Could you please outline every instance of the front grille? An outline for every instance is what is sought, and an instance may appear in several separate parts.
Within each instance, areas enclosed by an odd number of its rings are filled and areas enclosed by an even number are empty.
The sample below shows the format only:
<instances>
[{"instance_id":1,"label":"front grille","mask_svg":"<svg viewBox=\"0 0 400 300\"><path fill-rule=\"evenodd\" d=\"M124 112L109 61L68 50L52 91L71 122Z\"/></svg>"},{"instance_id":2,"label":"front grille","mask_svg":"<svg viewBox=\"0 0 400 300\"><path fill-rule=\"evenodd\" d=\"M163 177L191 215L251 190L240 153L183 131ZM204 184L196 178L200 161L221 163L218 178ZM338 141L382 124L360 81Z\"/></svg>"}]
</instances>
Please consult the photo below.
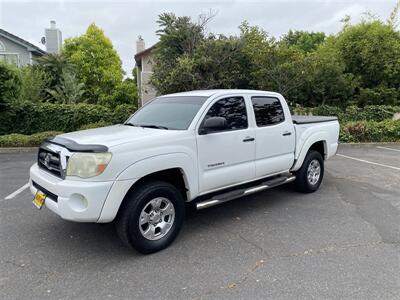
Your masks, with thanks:
<instances>
[{"instance_id":1,"label":"front grille","mask_svg":"<svg viewBox=\"0 0 400 300\"><path fill-rule=\"evenodd\" d=\"M40 148L39 147L38 160L38 164L40 168L56 176L61 178L62 176L62 169L61 165L60 156L58 153L52 152L46 149Z\"/></svg>"},{"instance_id":2,"label":"front grille","mask_svg":"<svg viewBox=\"0 0 400 300\"><path fill-rule=\"evenodd\" d=\"M54 201L54 202L58 202L58 196L56 194L52 193L38 184L36 182L32 181L32 185L38 190L39 190L45 194L47 196L45 197Z\"/></svg>"}]
</instances>

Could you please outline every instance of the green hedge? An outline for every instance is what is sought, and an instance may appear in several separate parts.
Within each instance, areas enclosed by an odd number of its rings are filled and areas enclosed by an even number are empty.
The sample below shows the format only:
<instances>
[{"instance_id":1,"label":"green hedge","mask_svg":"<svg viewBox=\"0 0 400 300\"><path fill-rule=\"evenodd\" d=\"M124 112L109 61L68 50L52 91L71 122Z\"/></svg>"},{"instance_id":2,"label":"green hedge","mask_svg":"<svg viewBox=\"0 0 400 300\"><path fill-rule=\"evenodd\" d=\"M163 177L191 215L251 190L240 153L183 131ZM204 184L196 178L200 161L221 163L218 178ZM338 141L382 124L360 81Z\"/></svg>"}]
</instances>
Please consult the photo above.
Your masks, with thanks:
<instances>
[{"instance_id":1,"label":"green hedge","mask_svg":"<svg viewBox=\"0 0 400 300\"><path fill-rule=\"evenodd\" d=\"M114 124L121 123L127 119L137 108L131 105L121 105L111 109L103 106L90 104L62 104L40 103L22 102L24 103L11 103L0 106L0 135L12 133L30 134L47 131L54 131L69 132L78 130L83 126L89 124L102 122L108 124Z\"/></svg>"},{"instance_id":2,"label":"green hedge","mask_svg":"<svg viewBox=\"0 0 400 300\"><path fill-rule=\"evenodd\" d=\"M79 130L93 129L96 128L108 126L112 125L112 123L104 121L99 121L99 122L87 124L80 127Z\"/></svg>"},{"instance_id":3,"label":"green hedge","mask_svg":"<svg viewBox=\"0 0 400 300\"><path fill-rule=\"evenodd\" d=\"M372 121L362 121L350 122L341 124L340 135L340 141L343 142L400 142L400 120L385 120L380 122Z\"/></svg>"},{"instance_id":4,"label":"green hedge","mask_svg":"<svg viewBox=\"0 0 400 300\"><path fill-rule=\"evenodd\" d=\"M386 120L381 122L371 121L362 121L350 122L341 124L340 135L340 142L400 142L400 120ZM48 132L37 133L32 135L12 134L0 136L0 147L21 147L38 146L45 138L62 133L55 131L50 131ZM109 125L102 122L97 123L93 123L84 126L80 129L86 129L99 127Z\"/></svg>"},{"instance_id":5,"label":"green hedge","mask_svg":"<svg viewBox=\"0 0 400 300\"><path fill-rule=\"evenodd\" d=\"M40 145L42 141L49 137L55 136L61 133L62 132L52 131L47 131L49 132L44 132L38 133L31 135L16 134L12 134L0 136L0 147L32 147Z\"/></svg>"},{"instance_id":6,"label":"green hedge","mask_svg":"<svg viewBox=\"0 0 400 300\"><path fill-rule=\"evenodd\" d=\"M338 116L340 122L359 121L365 120L366 121L381 121L392 118L394 114L400 112L400 106L376 105L372 105L363 107L363 108L355 106L348 106L347 108L343 109L339 107L329 106L324 105L312 108L296 107L292 109L293 114L306 115Z\"/></svg>"}]
</instances>

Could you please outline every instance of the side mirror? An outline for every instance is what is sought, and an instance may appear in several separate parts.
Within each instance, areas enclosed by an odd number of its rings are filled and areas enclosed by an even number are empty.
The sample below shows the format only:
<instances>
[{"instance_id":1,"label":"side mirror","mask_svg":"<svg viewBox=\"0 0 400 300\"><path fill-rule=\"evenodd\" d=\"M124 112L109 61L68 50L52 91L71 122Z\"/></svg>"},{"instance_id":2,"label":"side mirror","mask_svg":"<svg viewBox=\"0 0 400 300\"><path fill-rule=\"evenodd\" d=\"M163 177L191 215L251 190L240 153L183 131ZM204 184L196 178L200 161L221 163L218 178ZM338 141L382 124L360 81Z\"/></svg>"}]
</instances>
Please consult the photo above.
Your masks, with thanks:
<instances>
[{"instance_id":1,"label":"side mirror","mask_svg":"<svg viewBox=\"0 0 400 300\"><path fill-rule=\"evenodd\" d=\"M227 126L227 122L226 118L222 117L211 117L207 119L206 119L201 129L200 135L201 134L206 134L210 132L219 131L224 130Z\"/></svg>"}]
</instances>

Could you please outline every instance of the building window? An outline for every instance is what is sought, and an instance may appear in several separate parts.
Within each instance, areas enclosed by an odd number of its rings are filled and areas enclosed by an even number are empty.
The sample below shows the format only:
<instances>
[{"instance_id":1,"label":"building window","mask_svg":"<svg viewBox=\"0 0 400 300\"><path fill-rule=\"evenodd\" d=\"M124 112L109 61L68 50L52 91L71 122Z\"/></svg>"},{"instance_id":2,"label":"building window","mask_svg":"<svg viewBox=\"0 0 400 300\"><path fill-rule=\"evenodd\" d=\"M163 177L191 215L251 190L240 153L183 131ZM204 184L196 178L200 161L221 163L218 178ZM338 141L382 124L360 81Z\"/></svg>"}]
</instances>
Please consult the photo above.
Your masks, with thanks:
<instances>
[{"instance_id":1,"label":"building window","mask_svg":"<svg viewBox=\"0 0 400 300\"><path fill-rule=\"evenodd\" d=\"M3 43L0 41L0 51L5 51L5 47Z\"/></svg>"},{"instance_id":2,"label":"building window","mask_svg":"<svg viewBox=\"0 0 400 300\"><path fill-rule=\"evenodd\" d=\"M0 61L2 61L7 63L16 64L14 65L19 66L19 57L17 53L0 53Z\"/></svg>"}]
</instances>

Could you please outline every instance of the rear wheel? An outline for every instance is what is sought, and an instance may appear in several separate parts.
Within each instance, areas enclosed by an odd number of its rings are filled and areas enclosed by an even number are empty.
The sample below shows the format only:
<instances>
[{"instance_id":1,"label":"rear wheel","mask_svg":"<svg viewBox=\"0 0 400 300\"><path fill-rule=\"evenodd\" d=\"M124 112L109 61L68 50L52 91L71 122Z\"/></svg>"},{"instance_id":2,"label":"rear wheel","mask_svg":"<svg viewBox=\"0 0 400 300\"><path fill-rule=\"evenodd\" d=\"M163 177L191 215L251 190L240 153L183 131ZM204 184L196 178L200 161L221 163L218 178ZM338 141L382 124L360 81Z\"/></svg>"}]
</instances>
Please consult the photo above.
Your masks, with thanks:
<instances>
[{"instance_id":1,"label":"rear wheel","mask_svg":"<svg viewBox=\"0 0 400 300\"><path fill-rule=\"evenodd\" d=\"M132 247L143 254L152 253L161 250L169 246L177 236L183 223L185 211L184 201L179 191L172 185L168 183L157 181L152 181L138 187L129 195L121 209L116 222L117 232L122 241L127 245Z\"/></svg>"},{"instance_id":2,"label":"rear wheel","mask_svg":"<svg viewBox=\"0 0 400 300\"><path fill-rule=\"evenodd\" d=\"M296 178L295 184L298 190L302 192L307 193L315 192L319 187L322 181L324 173L324 161L322 156L318 151L310 150L307 154L301 167L298 171L295 172Z\"/></svg>"}]
</instances>

